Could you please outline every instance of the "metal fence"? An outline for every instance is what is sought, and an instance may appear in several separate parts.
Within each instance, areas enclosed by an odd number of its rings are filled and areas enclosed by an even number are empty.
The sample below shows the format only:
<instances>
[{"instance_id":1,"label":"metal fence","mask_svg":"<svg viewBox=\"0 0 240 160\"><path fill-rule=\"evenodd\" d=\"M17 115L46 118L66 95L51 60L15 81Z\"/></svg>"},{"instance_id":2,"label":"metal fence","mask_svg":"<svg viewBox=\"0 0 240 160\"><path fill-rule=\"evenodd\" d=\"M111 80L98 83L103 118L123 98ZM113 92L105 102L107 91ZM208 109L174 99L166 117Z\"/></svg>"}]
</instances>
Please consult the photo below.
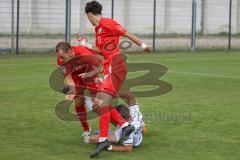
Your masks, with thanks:
<instances>
[{"instance_id":1,"label":"metal fence","mask_svg":"<svg viewBox=\"0 0 240 160\"><path fill-rule=\"evenodd\" d=\"M157 51L174 50L193 50L191 51L206 49L240 49L240 0L145 0L123 0L119 1L115 0L98 0L103 6L103 17L111 17L115 19L125 26L129 31L135 33L147 43L153 46L153 50ZM0 0L0 52L13 52L17 54L21 52L33 52L52 51L57 42L65 40L69 41L73 44L78 44L74 36L76 33L87 35L90 41L94 44L94 29L88 21L84 12L85 3L90 0ZM126 51L138 51L140 48L134 45L131 48L127 47ZM123 37L122 41L126 41Z\"/></svg>"}]
</instances>

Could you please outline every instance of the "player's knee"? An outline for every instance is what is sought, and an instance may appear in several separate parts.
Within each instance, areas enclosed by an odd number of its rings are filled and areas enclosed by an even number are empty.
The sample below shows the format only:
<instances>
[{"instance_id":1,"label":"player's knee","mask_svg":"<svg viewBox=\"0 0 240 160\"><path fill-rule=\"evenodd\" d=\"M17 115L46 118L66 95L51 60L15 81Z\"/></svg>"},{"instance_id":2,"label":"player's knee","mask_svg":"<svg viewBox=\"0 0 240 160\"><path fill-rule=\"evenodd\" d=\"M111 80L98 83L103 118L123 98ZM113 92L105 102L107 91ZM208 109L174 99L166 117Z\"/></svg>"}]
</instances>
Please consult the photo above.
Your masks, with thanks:
<instances>
[{"instance_id":1,"label":"player's knee","mask_svg":"<svg viewBox=\"0 0 240 160\"><path fill-rule=\"evenodd\" d=\"M135 101L135 99L136 99L134 94L131 92L120 92L119 95L120 93L120 97L126 99L131 102Z\"/></svg>"},{"instance_id":2,"label":"player's knee","mask_svg":"<svg viewBox=\"0 0 240 160\"><path fill-rule=\"evenodd\" d=\"M95 104L94 103L92 108L94 112L98 113L99 112L99 108L101 108L97 105Z\"/></svg>"},{"instance_id":3,"label":"player's knee","mask_svg":"<svg viewBox=\"0 0 240 160\"><path fill-rule=\"evenodd\" d=\"M135 99L135 95L131 92L127 92L129 93L126 95L128 95L128 99Z\"/></svg>"},{"instance_id":4,"label":"player's knee","mask_svg":"<svg viewBox=\"0 0 240 160\"><path fill-rule=\"evenodd\" d=\"M93 103L93 109L99 109L102 105L102 103L103 105L102 100L98 99L95 99Z\"/></svg>"}]
</instances>

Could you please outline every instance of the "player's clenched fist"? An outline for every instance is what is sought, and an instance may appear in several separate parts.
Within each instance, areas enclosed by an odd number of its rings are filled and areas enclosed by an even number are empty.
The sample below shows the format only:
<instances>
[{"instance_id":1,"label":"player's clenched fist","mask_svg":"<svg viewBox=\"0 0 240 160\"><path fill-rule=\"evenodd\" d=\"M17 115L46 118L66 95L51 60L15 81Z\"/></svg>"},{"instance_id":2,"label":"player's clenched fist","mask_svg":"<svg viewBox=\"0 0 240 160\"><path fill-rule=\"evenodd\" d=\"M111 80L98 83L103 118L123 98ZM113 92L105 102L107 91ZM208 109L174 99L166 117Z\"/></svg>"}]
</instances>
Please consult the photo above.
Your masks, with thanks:
<instances>
[{"instance_id":1,"label":"player's clenched fist","mask_svg":"<svg viewBox=\"0 0 240 160\"><path fill-rule=\"evenodd\" d=\"M66 98L67 103L69 103L74 100L75 94L68 94L67 93Z\"/></svg>"}]
</instances>

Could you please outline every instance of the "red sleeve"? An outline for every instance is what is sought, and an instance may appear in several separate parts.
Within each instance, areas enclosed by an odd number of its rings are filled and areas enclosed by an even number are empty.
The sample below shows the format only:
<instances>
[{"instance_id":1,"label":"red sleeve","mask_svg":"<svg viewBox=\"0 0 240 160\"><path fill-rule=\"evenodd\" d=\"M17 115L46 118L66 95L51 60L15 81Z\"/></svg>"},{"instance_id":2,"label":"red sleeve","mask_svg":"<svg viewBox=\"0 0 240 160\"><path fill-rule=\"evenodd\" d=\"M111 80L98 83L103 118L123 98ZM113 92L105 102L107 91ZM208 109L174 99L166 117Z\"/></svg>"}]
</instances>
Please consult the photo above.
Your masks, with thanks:
<instances>
[{"instance_id":1,"label":"red sleeve","mask_svg":"<svg viewBox=\"0 0 240 160\"><path fill-rule=\"evenodd\" d=\"M79 46L74 46L73 48L76 56L82 61L82 63L94 66L98 66L102 65L102 62L100 58L98 57L97 56L95 52L85 47Z\"/></svg>"},{"instance_id":2,"label":"red sleeve","mask_svg":"<svg viewBox=\"0 0 240 160\"><path fill-rule=\"evenodd\" d=\"M124 36L124 35L127 31L124 27L115 21L114 20L112 20L108 22L110 23L108 25L107 23L107 28L113 33L116 35L123 36Z\"/></svg>"},{"instance_id":3,"label":"red sleeve","mask_svg":"<svg viewBox=\"0 0 240 160\"><path fill-rule=\"evenodd\" d=\"M95 52L85 47L81 46L76 46L72 47L74 51L76 56L85 55L90 55L95 54Z\"/></svg>"},{"instance_id":4,"label":"red sleeve","mask_svg":"<svg viewBox=\"0 0 240 160\"><path fill-rule=\"evenodd\" d=\"M94 55L86 55L79 57L79 58L83 64L88 64L86 65L98 67L102 65L102 62L100 58Z\"/></svg>"}]
</instances>

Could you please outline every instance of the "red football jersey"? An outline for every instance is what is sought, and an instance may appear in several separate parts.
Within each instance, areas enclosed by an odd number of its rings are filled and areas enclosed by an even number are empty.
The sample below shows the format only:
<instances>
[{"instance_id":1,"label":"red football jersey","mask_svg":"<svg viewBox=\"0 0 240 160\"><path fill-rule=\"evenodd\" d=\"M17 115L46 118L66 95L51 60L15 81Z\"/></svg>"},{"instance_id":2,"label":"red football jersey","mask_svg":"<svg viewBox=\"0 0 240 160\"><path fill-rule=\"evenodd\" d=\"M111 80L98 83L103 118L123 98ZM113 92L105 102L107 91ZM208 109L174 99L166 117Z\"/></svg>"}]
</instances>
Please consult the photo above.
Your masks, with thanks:
<instances>
[{"instance_id":1,"label":"red football jersey","mask_svg":"<svg viewBox=\"0 0 240 160\"><path fill-rule=\"evenodd\" d=\"M88 72L94 69L94 67L96 67L102 65L102 62L100 58L96 56L95 52L94 52L89 49L85 47L79 46L73 46L72 48L76 56L76 57L69 61L64 64L60 58L58 56L57 60L57 64L65 67L65 73L62 73L66 76L71 73L73 79L78 79L81 77L77 76L82 73Z\"/></svg>"},{"instance_id":2,"label":"red football jersey","mask_svg":"<svg viewBox=\"0 0 240 160\"><path fill-rule=\"evenodd\" d=\"M68 76L70 74L74 83L75 87L75 94L78 95L83 95L85 89L88 89L91 94L96 94L98 90L98 86L95 83L95 79L98 75L91 77L83 79L83 78L79 76L79 74L89 72L93 70L97 67L102 65L102 62L100 58L96 56L96 53L92 51L85 47L79 46L75 46L71 49L75 52L76 57L72 59L65 63L58 57L57 60L57 64L61 66L60 69L62 73L64 76Z\"/></svg>"},{"instance_id":3,"label":"red football jersey","mask_svg":"<svg viewBox=\"0 0 240 160\"><path fill-rule=\"evenodd\" d=\"M95 27L96 39L96 46L100 49L101 53L104 57L104 67L110 66L111 61L113 57L113 56L121 54L120 53L119 40L120 36L123 36L126 32L127 30L114 20L109 18L101 18L98 26Z\"/></svg>"},{"instance_id":4,"label":"red football jersey","mask_svg":"<svg viewBox=\"0 0 240 160\"><path fill-rule=\"evenodd\" d=\"M72 48L74 51L76 56L87 55L95 55L97 54L93 51L85 47L81 46L73 46Z\"/></svg>"},{"instance_id":5,"label":"red football jersey","mask_svg":"<svg viewBox=\"0 0 240 160\"><path fill-rule=\"evenodd\" d=\"M72 48L76 56L89 55L96 55L96 53L89 49L85 47L81 46L73 46ZM57 64L61 66L62 65L64 64L62 60L58 57L57 58Z\"/></svg>"}]
</instances>

